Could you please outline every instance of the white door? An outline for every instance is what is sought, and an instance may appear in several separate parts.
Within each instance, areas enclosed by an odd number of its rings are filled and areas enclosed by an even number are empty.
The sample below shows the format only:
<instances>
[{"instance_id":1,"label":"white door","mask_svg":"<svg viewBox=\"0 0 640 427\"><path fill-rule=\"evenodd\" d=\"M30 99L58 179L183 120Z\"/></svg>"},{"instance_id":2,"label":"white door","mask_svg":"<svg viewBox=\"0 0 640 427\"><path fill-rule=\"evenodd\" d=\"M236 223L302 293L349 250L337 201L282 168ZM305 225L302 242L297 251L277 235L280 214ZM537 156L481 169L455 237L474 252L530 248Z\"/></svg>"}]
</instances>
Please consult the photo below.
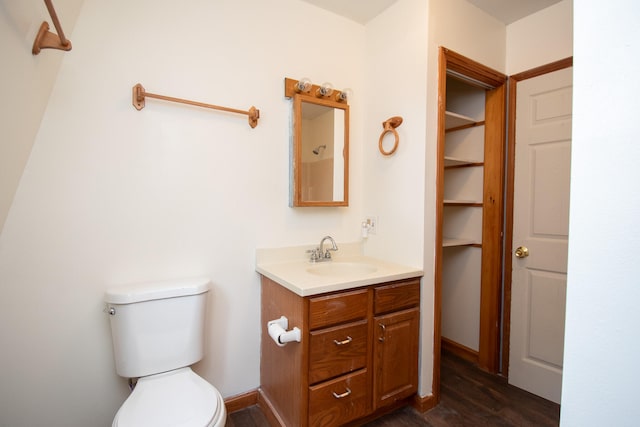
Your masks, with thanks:
<instances>
[{"instance_id":1,"label":"white door","mask_svg":"<svg viewBox=\"0 0 640 427\"><path fill-rule=\"evenodd\" d=\"M572 102L572 67L521 81L517 85L515 170L514 183L514 209L512 290L509 383L555 402L560 403L561 392L565 310L568 237Z\"/></svg>"}]
</instances>

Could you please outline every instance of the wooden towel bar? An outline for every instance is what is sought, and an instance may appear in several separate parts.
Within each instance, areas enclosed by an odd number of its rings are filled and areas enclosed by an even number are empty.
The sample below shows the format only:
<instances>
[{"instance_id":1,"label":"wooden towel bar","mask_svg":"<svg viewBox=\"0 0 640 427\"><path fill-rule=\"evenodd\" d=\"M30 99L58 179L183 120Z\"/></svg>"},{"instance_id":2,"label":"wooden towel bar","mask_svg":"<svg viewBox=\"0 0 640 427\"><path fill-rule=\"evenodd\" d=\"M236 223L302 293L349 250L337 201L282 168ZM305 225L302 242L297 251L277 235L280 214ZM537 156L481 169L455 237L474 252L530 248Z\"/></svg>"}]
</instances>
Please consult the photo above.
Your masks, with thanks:
<instances>
[{"instance_id":1,"label":"wooden towel bar","mask_svg":"<svg viewBox=\"0 0 640 427\"><path fill-rule=\"evenodd\" d=\"M140 110L145 107L145 99L146 97L159 99L174 102L207 108L229 112L247 115L249 124L253 128L257 127L259 116L259 110L253 106L247 111L225 107L209 104L188 100L166 96L156 94L145 91L144 87L139 83L133 86L133 98L132 102L134 107L138 110Z\"/></svg>"}]
</instances>

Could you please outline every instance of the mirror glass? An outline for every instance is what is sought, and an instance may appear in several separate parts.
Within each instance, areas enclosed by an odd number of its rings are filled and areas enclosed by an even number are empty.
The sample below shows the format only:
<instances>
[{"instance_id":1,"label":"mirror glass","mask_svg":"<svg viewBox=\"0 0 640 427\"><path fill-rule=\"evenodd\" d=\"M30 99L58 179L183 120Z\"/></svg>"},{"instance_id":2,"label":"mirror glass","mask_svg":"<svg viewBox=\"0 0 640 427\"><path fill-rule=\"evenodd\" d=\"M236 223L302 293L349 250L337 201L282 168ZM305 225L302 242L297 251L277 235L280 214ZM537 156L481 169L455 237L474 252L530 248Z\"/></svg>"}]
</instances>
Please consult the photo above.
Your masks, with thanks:
<instances>
[{"instance_id":1,"label":"mirror glass","mask_svg":"<svg viewBox=\"0 0 640 427\"><path fill-rule=\"evenodd\" d=\"M295 94L294 99L293 168L293 206L348 206L348 105L329 100Z\"/></svg>"}]
</instances>

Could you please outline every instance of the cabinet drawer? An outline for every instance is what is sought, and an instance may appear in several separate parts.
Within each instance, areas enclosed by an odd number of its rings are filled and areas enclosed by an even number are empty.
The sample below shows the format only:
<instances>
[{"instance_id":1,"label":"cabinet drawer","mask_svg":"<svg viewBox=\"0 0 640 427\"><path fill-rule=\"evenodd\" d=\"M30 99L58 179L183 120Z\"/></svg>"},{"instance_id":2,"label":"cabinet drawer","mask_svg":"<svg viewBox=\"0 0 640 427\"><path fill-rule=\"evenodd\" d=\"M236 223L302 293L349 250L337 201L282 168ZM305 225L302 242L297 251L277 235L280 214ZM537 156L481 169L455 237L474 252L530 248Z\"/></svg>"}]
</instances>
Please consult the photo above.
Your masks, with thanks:
<instances>
[{"instance_id":1,"label":"cabinet drawer","mask_svg":"<svg viewBox=\"0 0 640 427\"><path fill-rule=\"evenodd\" d=\"M310 332L309 383L312 384L347 373L352 372L365 367L367 356L367 347L368 325L367 319L358 322L326 329Z\"/></svg>"},{"instance_id":2,"label":"cabinet drawer","mask_svg":"<svg viewBox=\"0 0 640 427\"><path fill-rule=\"evenodd\" d=\"M368 290L353 291L312 298L309 301L309 329L312 330L319 328L366 318L367 312Z\"/></svg>"},{"instance_id":3,"label":"cabinet drawer","mask_svg":"<svg viewBox=\"0 0 640 427\"><path fill-rule=\"evenodd\" d=\"M412 307L420 305L420 278L408 280L374 288L374 308L375 314L390 312Z\"/></svg>"},{"instance_id":4,"label":"cabinet drawer","mask_svg":"<svg viewBox=\"0 0 640 427\"><path fill-rule=\"evenodd\" d=\"M320 426L325 427L340 426L350 421L366 415L370 410L370 397L368 384L368 373L365 369L309 388L309 427Z\"/></svg>"}]
</instances>

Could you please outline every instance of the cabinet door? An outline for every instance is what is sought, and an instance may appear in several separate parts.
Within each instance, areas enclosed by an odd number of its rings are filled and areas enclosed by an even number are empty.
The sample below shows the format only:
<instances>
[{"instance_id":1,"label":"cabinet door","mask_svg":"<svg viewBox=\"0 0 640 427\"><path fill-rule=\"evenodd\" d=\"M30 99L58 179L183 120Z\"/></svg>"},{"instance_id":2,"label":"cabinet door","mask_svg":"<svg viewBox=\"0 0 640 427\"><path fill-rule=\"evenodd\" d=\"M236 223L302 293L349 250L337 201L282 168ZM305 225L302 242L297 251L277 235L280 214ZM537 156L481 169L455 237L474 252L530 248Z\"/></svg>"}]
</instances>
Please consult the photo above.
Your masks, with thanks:
<instances>
[{"instance_id":1,"label":"cabinet door","mask_svg":"<svg viewBox=\"0 0 640 427\"><path fill-rule=\"evenodd\" d=\"M374 350L374 405L376 409L393 403L398 400L406 398L417 392L418 373L419 308L410 309L375 317Z\"/></svg>"}]
</instances>

